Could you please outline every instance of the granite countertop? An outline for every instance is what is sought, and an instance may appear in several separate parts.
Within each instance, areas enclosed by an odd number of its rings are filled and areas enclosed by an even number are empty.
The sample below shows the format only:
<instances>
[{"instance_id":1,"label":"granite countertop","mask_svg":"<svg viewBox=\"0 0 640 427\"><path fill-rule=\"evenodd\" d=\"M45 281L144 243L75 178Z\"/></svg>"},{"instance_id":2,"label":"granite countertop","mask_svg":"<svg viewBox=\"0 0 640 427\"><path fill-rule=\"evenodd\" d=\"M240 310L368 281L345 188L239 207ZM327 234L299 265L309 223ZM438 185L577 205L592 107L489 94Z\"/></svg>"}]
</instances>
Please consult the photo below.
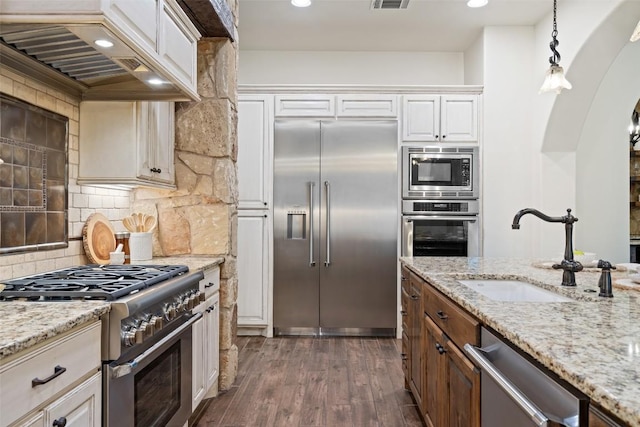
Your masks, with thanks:
<instances>
[{"instance_id":1,"label":"granite countertop","mask_svg":"<svg viewBox=\"0 0 640 427\"><path fill-rule=\"evenodd\" d=\"M35 345L84 323L98 319L102 315L110 310L110 302L97 301L32 302L17 301L0 301L0 319L2 319L2 328L0 328L0 360ZM148 261L136 262L136 264L187 265L191 271L206 270L214 267L224 262L224 258L220 257L192 256L176 256L174 257L157 257Z\"/></svg>"},{"instance_id":2,"label":"granite countertop","mask_svg":"<svg viewBox=\"0 0 640 427\"><path fill-rule=\"evenodd\" d=\"M99 301L36 302L15 301L17 302L0 302L0 316L2 327L0 331L0 360L68 331L75 327L98 319L110 309L110 303Z\"/></svg>"},{"instance_id":3,"label":"granite countertop","mask_svg":"<svg viewBox=\"0 0 640 427\"><path fill-rule=\"evenodd\" d=\"M532 259L448 258L406 257L400 261L473 314L485 324L500 333L513 343L588 396L593 402L609 411L631 426L640 426L640 291L613 288L614 298L602 298L588 291L598 289L599 272L576 272L577 287L564 287L560 286L562 271L532 266L540 263ZM457 282L460 279L485 279L489 278L521 279L576 299L571 302L537 303L527 302L503 302L491 300ZM628 277L629 272L613 272L613 279Z\"/></svg>"}]
</instances>

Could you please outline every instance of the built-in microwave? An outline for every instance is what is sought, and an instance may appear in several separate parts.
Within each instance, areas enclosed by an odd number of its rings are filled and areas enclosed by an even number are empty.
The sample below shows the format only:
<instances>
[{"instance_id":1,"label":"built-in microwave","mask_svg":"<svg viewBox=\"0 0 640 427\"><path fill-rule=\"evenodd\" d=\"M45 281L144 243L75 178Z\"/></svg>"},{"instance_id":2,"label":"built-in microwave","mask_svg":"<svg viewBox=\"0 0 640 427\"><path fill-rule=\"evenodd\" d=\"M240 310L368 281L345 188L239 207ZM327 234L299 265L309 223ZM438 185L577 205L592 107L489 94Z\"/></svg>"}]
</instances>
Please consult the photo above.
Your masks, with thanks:
<instances>
[{"instance_id":1,"label":"built-in microwave","mask_svg":"<svg viewBox=\"0 0 640 427\"><path fill-rule=\"evenodd\" d=\"M479 197L478 178L479 174L478 161L478 147L404 146L402 150L402 174L403 180L402 191L403 198L408 199L458 198L467 199L475 199Z\"/></svg>"}]
</instances>

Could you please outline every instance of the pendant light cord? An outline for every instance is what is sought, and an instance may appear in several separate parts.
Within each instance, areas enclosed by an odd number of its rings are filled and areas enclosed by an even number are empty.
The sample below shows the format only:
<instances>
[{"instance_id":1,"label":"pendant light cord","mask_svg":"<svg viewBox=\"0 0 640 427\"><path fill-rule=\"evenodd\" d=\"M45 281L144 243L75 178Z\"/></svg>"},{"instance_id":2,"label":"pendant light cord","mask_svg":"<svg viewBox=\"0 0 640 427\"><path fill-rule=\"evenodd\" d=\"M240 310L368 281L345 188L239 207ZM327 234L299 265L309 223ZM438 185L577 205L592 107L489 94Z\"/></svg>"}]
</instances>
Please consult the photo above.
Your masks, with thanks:
<instances>
[{"instance_id":1,"label":"pendant light cord","mask_svg":"<svg viewBox=\"0 0 640 427\"><path fill-rule=\"evenodd\" d=\"M556 10L557 12L557 0L554 0L553 5L553 23L552 40L550 43L550 48L552 52L552 56L549 57L549 61L551 65L558 65L559 61L560 61L561 57L559 53L556 48L559 44L557 37L558 32L557 31Z\"/></svg>"}]
</instances>

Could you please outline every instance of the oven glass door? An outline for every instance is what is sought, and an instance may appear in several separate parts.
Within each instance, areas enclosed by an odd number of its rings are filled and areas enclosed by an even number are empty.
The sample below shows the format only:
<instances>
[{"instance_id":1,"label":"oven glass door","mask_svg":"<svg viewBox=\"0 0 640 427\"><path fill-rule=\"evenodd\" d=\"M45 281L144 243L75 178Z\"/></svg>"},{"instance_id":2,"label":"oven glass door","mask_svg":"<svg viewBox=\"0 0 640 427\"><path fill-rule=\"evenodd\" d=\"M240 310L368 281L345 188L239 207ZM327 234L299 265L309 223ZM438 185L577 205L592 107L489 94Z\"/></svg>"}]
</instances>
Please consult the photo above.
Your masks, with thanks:
<instances>
[{"instance_id":1,"label":"oven glass door","mask_svg":"<svg viewBox=\"0 0 640 427\"><path fill-rule=\"evenodd\" d=\"M404 216L403 221L403 256L477 256L477 218L471 216L467 217L427 216Z\"/></svg>"},{"instance_id":2,"label":"oven glass door","mask_svg":"<svg viewBox=\"0 0 640 427\"><path fill-rule=\"evenodd\" d=\"M202 316L196 315L134 360L124 363L112 362L105 371L105 395L107 399L105 406L105 427L148 427L183 426L187 421L191 413L192 397L191 393L192 357L192 324Z\"/></svg>"},{"instance_id":3,"label":"oven glass door","mask_svg":"<svg viewBox=\"0 0 640 427\"><path fill-rule=\"evenodd\" d=\"M439 155L435 156L421 155L413 154L411 158L410 185L412 189L424 189L436 187L442 189L450 188L463 189L470 187L470 178L471 156L456 156L452 157Z\"/></svg>"}]
</instances>

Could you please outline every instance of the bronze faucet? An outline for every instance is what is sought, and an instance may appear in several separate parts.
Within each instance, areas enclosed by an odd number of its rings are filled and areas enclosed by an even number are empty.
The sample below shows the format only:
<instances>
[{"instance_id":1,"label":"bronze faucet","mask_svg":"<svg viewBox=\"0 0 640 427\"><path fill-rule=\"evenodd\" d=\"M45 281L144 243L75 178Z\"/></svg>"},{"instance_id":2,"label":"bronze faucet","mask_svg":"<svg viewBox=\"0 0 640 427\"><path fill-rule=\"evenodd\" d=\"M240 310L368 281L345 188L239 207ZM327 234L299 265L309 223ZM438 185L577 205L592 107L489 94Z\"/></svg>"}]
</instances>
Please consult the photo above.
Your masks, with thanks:
<instances>
[{"instance_id":1,"label":"bronze faucet","mask_svg":"<svg viewBox=\"0 0 640 427\"><path fill-rule=\"evenodd\" d=\"M551 267L555 269L563 269L562 286L576 286L575 277L575 272L581 271L583 267L581 263L574 260L573 252L572 235L573 223L579 220L571 214L571 209L567 209L567 215L560 217L550 217L533 208L526 208L519 211L514 217L512 225L512 229L520 229L519 221L523 215L531 214L547 222L559 222L565 224L565 243L564 258L560 264L555 264Z\"/></svg>"}]
</instances>

